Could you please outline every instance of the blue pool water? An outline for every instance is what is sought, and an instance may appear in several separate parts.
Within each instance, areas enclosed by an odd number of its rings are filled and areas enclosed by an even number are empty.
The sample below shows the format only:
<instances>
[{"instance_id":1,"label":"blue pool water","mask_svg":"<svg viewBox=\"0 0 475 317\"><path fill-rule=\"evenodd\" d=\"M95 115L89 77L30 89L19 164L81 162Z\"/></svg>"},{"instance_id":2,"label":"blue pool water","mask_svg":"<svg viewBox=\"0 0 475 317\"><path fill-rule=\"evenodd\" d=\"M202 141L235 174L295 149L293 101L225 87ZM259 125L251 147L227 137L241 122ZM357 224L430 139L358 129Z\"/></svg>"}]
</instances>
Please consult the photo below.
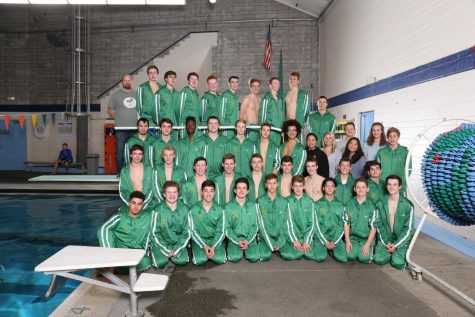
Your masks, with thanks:
<instances>
[{"instance_id":1,"label":"blue pool water","mask_svg":"<svg viewBox=\"0 0 475 317\"><path fill-rule=\"evenodd\" d=\"M33 271L35 266L62 248L67 245L98 245L96 233L98 226L113 214L121 204L120 198L116 196L92 195L0 195L0 212L2 223L0 227L0 316L5 317L15 316L30 317L48 316L74 289L79 283L70 280L46 301L44 295L48 287L51 277Z\"/></svg>"}]
</instances>

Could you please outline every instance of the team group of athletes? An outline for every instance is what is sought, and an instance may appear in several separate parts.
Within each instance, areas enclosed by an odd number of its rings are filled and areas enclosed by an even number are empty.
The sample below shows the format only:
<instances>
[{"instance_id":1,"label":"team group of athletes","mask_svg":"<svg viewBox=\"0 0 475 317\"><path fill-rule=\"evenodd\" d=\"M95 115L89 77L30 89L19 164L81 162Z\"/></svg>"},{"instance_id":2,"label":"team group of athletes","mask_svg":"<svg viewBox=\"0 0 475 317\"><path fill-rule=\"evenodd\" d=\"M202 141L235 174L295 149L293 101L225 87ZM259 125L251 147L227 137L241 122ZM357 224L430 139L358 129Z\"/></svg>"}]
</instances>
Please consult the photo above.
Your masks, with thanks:
<instances>
[{"instance_id":1,"label":"team group of athletes","mask_svg":"<svg viewBox=\"0 0 475 317\"><path fill-rule=\"evenodd\" d=\"M131 89L131 76L125 75L122 80L122 89L111 97L108 111L118 124L127 111L135 114L137 133L124 138L125 131L117 130L119 154L123 152L123 159L119 156L120 175L119 192L125 205L99 228L98 235L101 247L145 248L147 252L137 269L144 270L152 266L163 269L170 261L180 266L188 262L190 244L193 264L201 265L210 260L215 263L238 262L244 257L251 262L269 260L274 253L286 260L308 259L322 262L330 255L340 262L357 259L363 263L390 264L399 269L405 268L405 256L412 234L414 212L412 203L404 197L405 189L404 168L408 150L398 143L400 132L395 128L388 129L386 135L382 123L374 123L364 146L355 136L355 125L351 121L345 125L345 136L337 142L334 136L335 118L327 109L327 97L318 97L318 110L310 115L310 99L307 93L299 88L300 76L296 71L289 75L290 89L283 98L279 98L280 80L273 76L269 81L269 92L259 98L261 82L255 78L249 81L250 93L240 103L236 93L239 87L239 77L231 76L228 81L229 88L222 94L218 93L218 80L213 74L207 78L208 91L200 99L197 90L199 74L189 72L187 79L188 85L179 92L175 90L176 72L165 72L163 87L157 82L158 68L150 65L147 70L149 80L141 85L136 92Z\"/></svg>"}]
</instances>

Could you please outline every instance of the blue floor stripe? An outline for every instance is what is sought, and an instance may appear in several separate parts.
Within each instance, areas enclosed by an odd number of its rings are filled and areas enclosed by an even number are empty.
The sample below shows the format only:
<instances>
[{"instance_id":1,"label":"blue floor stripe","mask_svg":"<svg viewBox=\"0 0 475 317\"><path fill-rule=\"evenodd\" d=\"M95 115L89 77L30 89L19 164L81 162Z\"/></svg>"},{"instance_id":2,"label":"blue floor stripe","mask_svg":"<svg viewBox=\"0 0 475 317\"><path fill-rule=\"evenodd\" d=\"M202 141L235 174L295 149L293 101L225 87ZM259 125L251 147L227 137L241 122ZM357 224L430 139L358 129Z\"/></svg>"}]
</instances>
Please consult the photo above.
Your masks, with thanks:
<instances>
[{"instance_id":1,"label":"blue floor stripe","mask_svg":"<svg viewBox=\"0 0 475 317\"><path fill-rule=\"evenodd\" d=\"M457 234L451 232L435 224L433 224L426 220L421 230L425 234L439 241L460 252L475 259L475 241L465 238ZM416 216L416 226L420 223L420 218Z\"/></svg>"}]
</instances>

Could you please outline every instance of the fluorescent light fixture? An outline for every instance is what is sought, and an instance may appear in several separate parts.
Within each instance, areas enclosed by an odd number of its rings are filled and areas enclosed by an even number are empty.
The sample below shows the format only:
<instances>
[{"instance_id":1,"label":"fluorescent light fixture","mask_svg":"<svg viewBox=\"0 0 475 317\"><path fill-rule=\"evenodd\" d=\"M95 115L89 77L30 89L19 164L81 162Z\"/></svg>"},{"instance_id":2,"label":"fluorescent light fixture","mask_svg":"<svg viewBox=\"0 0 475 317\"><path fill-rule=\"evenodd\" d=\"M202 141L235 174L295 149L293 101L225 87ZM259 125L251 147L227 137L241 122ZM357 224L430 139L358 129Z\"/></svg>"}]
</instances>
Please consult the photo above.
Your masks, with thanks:
<instances>
[{"instance_id":1,"label":"fluorescent light fixture","mask_svg":"<svg viewBox=\"0 0 475 317\"><path fill-rule=\"evenodd\" d=\"M29 3L32 4L43 4L41 5L48 4L68 4L67 0L29 0Z\"/></svg>"},{"instance_id":2,"label":"fluorescent light fixture","mask_svg":"<svg viewBox=\"0 0 475 317\"><path fill-rule=\"evenodd\" d=\"M28 0L0 0L0 4L27 4L29 3Z\"/></svg>"},{"instance_id":3,"label":"fluorescent light fixture","mask_svg":"<svg viewBox=\"0 0 475 317\"><path fill-rule=\"evenodd\" d=\"M186 0L146 0L147 5L184 5L186 4Z\"/></svg>"},{"instance_id":4,"label":"fluorescent light fixture","mask_svg":"<svg viewBox=\"0 0 475 317\"><path fill-rule=\"evenodd\" d=\"M74 5L106 5L107 3L107 1L105 0L68 0L68 3Z\"/></svg>"},{"instance_id":5,"label":"fluorescent light fixture","mask_svg":"<svg viewBox=\"0 0 475 317\"><path fill-rule=\"evenodd\" d=\"M144 0L107 0L107 4L112 5L145 5L146 1Z\"/></svg>"},{"instance_id":6,"label":"fluorescent light fixture","mask_svg":"<svg viewBox=\"0 0 475 317\"><path fill-rule=\"evenodd\" d=\"M68 4L67 0L29 0L29 3L32 4L42 4L40 5L49 4Z\"/></svg>"}]
</instances>

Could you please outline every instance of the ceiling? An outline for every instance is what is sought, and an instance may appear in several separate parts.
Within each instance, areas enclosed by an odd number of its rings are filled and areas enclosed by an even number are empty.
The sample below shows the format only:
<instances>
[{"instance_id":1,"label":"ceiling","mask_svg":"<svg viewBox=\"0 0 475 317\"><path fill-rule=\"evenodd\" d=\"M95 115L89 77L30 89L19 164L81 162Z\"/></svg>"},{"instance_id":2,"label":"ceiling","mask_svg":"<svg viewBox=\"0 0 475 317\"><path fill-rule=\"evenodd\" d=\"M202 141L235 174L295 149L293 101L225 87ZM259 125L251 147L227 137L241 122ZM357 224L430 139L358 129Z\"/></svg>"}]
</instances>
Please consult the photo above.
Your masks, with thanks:
<instances>
[{"instance_id":1,"label":"ceiling","mask_svg":"<svg viewBox=\"0 0 475 317\"><path fill-rule=\"evenodd\" d=\"M334 0L274 0L280 3L287 5L301 11L318 18Z\"/></svg>"}]
</instances>

